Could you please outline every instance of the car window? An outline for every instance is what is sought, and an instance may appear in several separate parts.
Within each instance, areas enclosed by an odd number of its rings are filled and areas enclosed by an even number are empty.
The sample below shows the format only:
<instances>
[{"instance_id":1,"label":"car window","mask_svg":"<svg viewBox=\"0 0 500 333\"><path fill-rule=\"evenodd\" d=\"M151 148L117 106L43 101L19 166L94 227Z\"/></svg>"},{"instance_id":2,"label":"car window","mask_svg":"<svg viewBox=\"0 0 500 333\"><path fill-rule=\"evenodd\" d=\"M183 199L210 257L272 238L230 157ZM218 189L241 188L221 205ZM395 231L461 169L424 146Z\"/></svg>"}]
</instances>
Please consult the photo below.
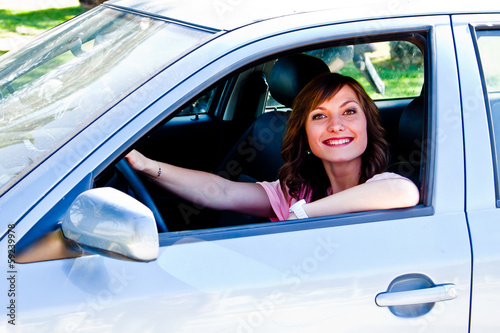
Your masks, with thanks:
<instances>
[{"instance_id":1,"label":"car window","mask_svg":"<svg viewBox=\"0 0 500 333\"><path fill-rule=\"evenodd\" d=\"M424 76L423 55L415 44L405 41L391 41L343 46L323 49L310 53L321 57L329 66L331 71L352 77L362 84L372 99L376 100L394 98L415 97L419 95L423 84Z\"/></svg>"},{"instance_id":2,"label":"car window","mask_svg":"<svg viewBox=\"0 0 500 333\"><path fill-rule=\"evenodd\" d=\"M500 55L500 30L490 30L488 31L478 31L478 43L483 73L488 93L489 94L500 93L500 68L498 65L498 59Z\"/></svg>"},{"instance_id":3,"label":"car window","mask_svg":"<svg viewBox=\"0 0 500 333\"><path fill-rule=\"evenodd\" d=\"M261 89L248 89L244 84L268 79L265 85L268 92L274 82L270 79L275 64L282 57L278 56L237 72L228 79L242 84L229 85L226 81L218 82L216 86L231 86L221 95L212 90L192 99L187 105L179 109L174 118L154 132L137 148L147 156L154 156L155 160L167 161L173 164L193 169L210 171L236 181L252 182L257 181L273 181L277 179L277 172L282 163L280 156L282 138L289 112L271 112L288 110L269 96L266 105L266 113L262 116ZM382 43L367 44L352 46L312 50L307 53L323 60L334 71L349 75L364 83L365 88L380 99L397 99L380 107L383 125L388 134L386 139L390 143L392 160L390 170L409 178L419 186L423 184L421 171L424 160L422 153L423 122L406 121L404 125L412 127L401 143L399 132L399 120L408 103L421 95L424 78L424 61L422 53L416 45L406 41L396 42L387 41ZM170 230L176 231L262 222L267 220L229 212L211 212L198 202L192 203L183 199L162 197L160 205L169 215ZM211 110L210 105L218 105L218 110L233 117L222 117L208 121L192 122L193 118L180 116ZM418 98L419 102L412 109L422 114L426 111L424 99ZM367 74L366 63L378 65L371 68L372 74ZM379 77L380 81L370 83L369 78ZM166 147L162 142L177 142ZM399 48L404 50L391 52L391 48ZM406 113L405 119L414 119ZM295 54L300 55L303 50L297 50ZM353 61L356 55L358 68ZM203 137L203 146L198 144ZM295 55L289 51L286 56Z\"/></svg>"},{"instance_id":4,"label":"car window","mask_svg":"<svg viewBox=\"0 0 500 333\"><path fill-rule=\"evenodd\" d=\"M497 187L497 199L499 199L500 185L500 99L500 68L498 65L498 60L500 57L500 30L481 30L476 33L478 37L477 42L482 70L483 80L485 87L489 104L491 128L493 132L492 134L493 152L495 156Z\"/></svg>"},{"instance_id":5,"label":"car window","mask_svg":"<svg viewBox=\"0 0 500 333\"><path fill-rule=\"evenodd\" d=\"M44 34L32 44L18 52L8 53L0 58L0 147L0 188L18 179L104 112L126 94L183 54L211 36L207 32L143 16L135 15L103 7L75 19Z\"/></svg>"},{"instance_id":6,"label":"car window","mask_svg":"<svg viewBox=\"0 0 500 333\"><path fill-rule=\"evenodd\" d=\"M216 88L215 88L200 97L179 112L176 116L190 115L203 114L207 113L211 106L215 96Z\"/></svg>"},{"instance_id":7,"label":"car window","mask_svg":"<svg viewBox=\"0 0 500 333\"><path fill-rule=\"evenodd\" d=\"M420 95L424 80L424 58L420 49L412 42L401 40L397 41L376 42L365 44L345 45L320 49L307 52L309 54L321 58L329 67L332 72L337 72L354 78L360 82L373 100L381 100L403 98L413 98ZM267 108L275 108L280 105L270 95Z\"/></svg>"}]
</instances>

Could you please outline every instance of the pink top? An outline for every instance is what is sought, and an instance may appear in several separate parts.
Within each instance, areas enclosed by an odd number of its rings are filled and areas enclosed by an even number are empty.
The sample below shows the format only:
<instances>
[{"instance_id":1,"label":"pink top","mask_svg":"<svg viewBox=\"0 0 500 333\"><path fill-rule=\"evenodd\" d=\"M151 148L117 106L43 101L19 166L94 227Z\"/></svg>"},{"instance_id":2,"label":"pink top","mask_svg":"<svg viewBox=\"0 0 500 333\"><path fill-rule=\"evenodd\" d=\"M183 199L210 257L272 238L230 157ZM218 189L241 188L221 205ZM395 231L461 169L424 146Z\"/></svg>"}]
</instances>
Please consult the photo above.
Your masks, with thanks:
<instances>
[{"instance_id":1,"label":"pink top","mask_svg":"<svg viewBox=\"0 0 500 333\"><path fill-rule=\"evenodd\" d=\"M276 218L269 218L273 221L287 220L289 216L289 208L299 200L291 198L287 201L281 189L279 180L277 180L273 182L259 182L257 183L263 187L267 194L273 210L276 215ZM383 172L385 173L378 174L367 180L366 183L379 180L388 179L407 179L400 175L394 173L388 172ZM310 203L312 193L307 193L304 197L305 201Z\"/></svg>"}]
</instances>

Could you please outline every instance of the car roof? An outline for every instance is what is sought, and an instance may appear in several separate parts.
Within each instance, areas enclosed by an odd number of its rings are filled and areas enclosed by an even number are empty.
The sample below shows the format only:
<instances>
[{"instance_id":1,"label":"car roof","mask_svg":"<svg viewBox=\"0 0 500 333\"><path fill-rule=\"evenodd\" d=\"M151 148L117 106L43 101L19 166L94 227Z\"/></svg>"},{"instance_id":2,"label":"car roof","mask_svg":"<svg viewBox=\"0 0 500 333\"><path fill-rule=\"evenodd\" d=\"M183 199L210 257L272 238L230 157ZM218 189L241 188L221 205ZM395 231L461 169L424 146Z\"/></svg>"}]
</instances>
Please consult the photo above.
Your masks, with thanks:
<instances>
[{"instance_id":1,"label":"car roof","mask_svg":"<svg viewBox=\"0 0 500 333\"><path fill-rule=\"evenodd\" d=\"M367 0L345 1L304 0L188 0L110 0L105 3L109 5L122 7L170 19L217 30L232 30L253 23L283 16L322 11L332 11L332 21L361 20L385 17L391 17L461 13L491 13L500 11L497 2L489 0L459 1L454 2L430 0Z\"/></svg>"}]
</instances>

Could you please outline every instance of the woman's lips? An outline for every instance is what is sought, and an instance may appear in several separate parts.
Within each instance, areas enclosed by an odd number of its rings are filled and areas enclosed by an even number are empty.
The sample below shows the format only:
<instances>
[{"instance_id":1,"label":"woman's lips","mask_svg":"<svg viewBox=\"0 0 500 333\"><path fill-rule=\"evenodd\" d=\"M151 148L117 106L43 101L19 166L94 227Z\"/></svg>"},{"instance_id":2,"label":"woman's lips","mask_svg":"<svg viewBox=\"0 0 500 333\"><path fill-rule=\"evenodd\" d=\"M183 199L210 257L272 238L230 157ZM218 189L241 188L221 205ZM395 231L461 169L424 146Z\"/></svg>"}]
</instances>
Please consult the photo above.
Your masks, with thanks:
<instances>
[{"instance_id":1,"label":"woman's lips","mask_svg":"<svg viewBox=\"0 0 500 333\"><path fill-rule=\"evenodd\" d=\"M352 141L353 141L353 138L331 138L326 140L325 141L324 139L323 144L330 146L338 146L348 144Z\"/></svg>"}]
</instances>

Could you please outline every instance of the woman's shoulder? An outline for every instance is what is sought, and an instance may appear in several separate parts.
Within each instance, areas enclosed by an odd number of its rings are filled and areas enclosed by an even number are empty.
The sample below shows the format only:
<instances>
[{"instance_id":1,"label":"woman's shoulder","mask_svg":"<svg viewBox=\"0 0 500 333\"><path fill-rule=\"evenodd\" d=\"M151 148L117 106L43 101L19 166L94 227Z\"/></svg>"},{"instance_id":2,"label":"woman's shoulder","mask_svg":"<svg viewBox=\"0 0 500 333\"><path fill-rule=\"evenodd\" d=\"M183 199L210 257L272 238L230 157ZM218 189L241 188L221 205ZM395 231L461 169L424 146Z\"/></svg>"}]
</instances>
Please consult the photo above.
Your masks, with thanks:
<instances>
[{"instance_id":1,"label":"woman's shoulder","mask_svg":"<svg viewBox=\"0 0 500 333\"><path fill-rule=\"evenodd\" d=\"M266 181L258 182L256 183L260 185L265 189L271 191L279 192L281 188L279 179L271 182Z\"/></svg>"}]
</instances>

